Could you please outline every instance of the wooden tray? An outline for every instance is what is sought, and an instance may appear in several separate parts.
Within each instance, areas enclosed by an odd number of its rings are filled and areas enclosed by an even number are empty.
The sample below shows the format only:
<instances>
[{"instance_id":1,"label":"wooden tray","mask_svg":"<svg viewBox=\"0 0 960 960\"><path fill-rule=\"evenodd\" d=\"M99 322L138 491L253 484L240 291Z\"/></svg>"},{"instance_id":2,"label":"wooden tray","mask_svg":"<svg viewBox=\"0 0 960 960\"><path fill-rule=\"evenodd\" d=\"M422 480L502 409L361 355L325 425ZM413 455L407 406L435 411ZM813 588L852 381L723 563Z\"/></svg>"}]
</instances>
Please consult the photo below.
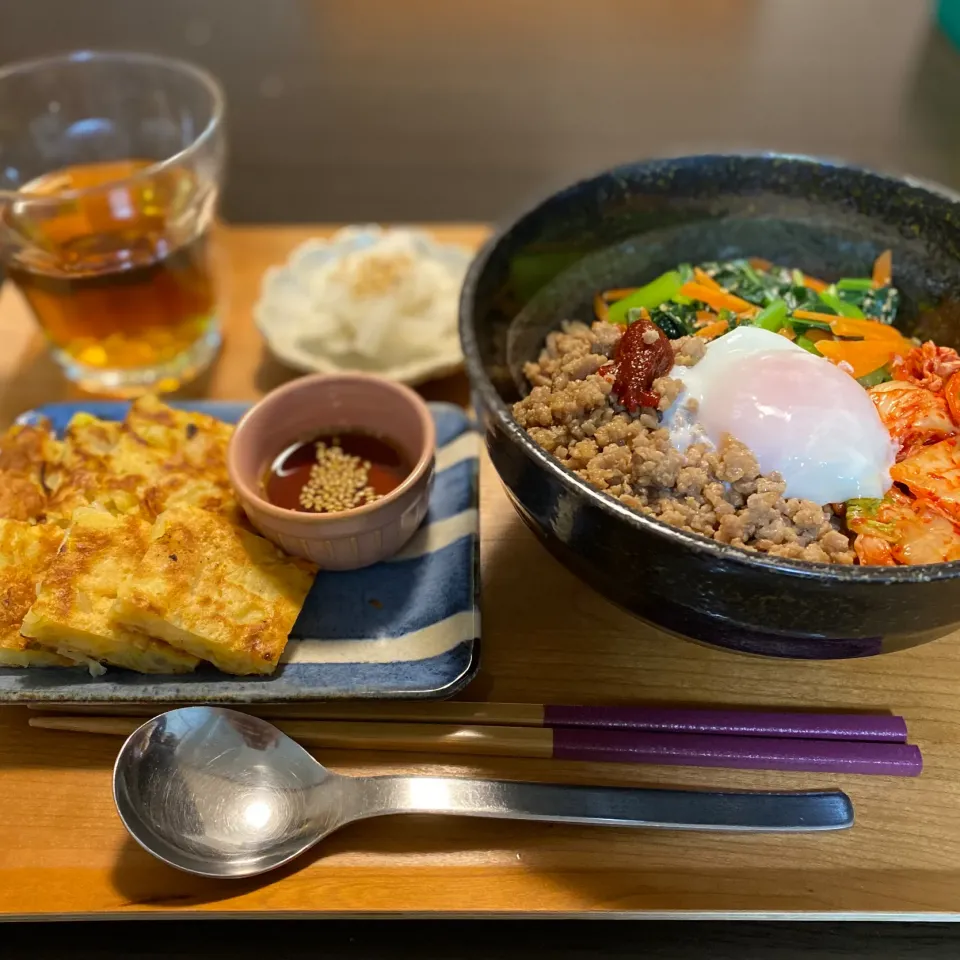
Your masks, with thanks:
<instances>
[{"instance_id":1,"label":"wooden tray","mask_svg":"<svg viewBox=\"0 0 960 960\"><path fill-rule=\"evenodd\" d=\"M113 809L109 774L118 744L112 739L31 731L23 707L0 710L0 916L110 916L162 911L180 914L424 914L636 912L659 916L960 916L960 638L951 637L917 649L866 660L822 663L772 661L738 656L684 642L654 630L608 604L554 561L525 529L508 503L489 461L481 462L481 565L483 581L484 657L480 673L463 694L464 699L564 703L658 702L765 706L801 709L888 709L907 716L912 740L923 748L926 770L917 780L626 766L493 758L456 765L423 763L424 758L325 752L323 761L343 772L418 771L608 784L650 784L785 789L841 786L856 802L858 824L846 833L799 836L747 836L646 832L436 818L373 821L346 829L286 870L254 881L214 882L180 874L153 860L128 839ZM284 373L264 357L248 315L261 271L317 229L260 228L224 232L233 296L225 353L204 388L213 397L252 397L280 381ZM5 291L0 310L5 349L0 356L0 413L7 421L22 410L66 394L18 302ZM426 390L431 399L467 400L466 383L456 377ZM442 240L476 244L484 234L480 228L443 228L436 231Z\"/></svg>"}]
</instances>

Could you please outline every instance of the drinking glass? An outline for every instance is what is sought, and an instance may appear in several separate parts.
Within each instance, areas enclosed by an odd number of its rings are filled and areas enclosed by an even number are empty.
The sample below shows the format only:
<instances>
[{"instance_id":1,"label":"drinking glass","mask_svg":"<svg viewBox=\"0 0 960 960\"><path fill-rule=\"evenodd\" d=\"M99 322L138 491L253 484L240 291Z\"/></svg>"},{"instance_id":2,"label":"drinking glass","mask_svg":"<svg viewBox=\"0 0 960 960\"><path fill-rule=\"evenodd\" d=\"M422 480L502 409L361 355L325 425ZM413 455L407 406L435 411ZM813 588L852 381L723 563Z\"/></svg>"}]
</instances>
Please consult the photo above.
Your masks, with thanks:
<instances>
[{"instance_id":1,"label":"drinking glass","mask_svg":"<svg viewBox=\"0 0 960 960\"><path fill-rule=\"evenodd\" d=\"M28 303L66 376L88 391L121 397L174 390L200 374L213 360L221 341L210 235L223 173L223 93L211 75L186 63L144 54L82 52L12 65L0 70L0 265Z\"/></svg>"}]
</instances>

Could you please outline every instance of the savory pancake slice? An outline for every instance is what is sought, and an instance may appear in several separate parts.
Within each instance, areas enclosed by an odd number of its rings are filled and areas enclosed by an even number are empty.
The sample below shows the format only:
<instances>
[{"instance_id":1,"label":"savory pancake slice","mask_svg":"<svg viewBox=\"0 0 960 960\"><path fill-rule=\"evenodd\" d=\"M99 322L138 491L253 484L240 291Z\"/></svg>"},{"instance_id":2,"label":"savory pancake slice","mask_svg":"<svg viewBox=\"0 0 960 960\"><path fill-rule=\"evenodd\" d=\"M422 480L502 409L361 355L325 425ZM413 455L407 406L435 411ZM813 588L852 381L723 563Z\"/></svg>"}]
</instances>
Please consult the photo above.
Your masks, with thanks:
<instances>
[{"instance_id":1,"label":"savory pancake slice","mask_svg":"<svg viewBox=\"0 0 960 960\"><path fill-rule=\"evenodd\" d=\"M49 493L47 518L66 524L75 509L97 503L110 511L120 513L137 512L139 508L138 488L144 483L142 478L117 473L111 466L110 456L121 434L121 423L101 420L90 414L81 412L74 415L64 432L56 463L47 470L45 480Z\"/></svg>"},{"instance_id":2,"label":"savory pancake slice","mask_svg":"<svg viewBox=\"0 0 960 960\"><path fill-rule=\"evenodd\" d=\"M233 432L233 426L202 412L179 409L165 404L155 395L146 395L133 401L124 422L125 427L134 435L152 447L171 451L184 450L197 466L209 465L215 467L217 463L207 460L211 454L215 458L223 451Z\"/></svg>"},{"instance_id":3,"label":"savory pancake slice","mask_svg":"<svg viewBox=\"0 0 960 960\"><path fill-rule=\"evenodd\" d=\"M46 666L75 666L74 662L47 650L31 646L29 641L19 634L24 617L36 599L38 585L47 569L54 559L64 536L63 530L52 524L35 524L19 520L0 519L0 666L11 667Z\"/></svg>"},{"instance_id":4,"label":"savory pancake slice","mask_svg":"<svg viewBox=\"0 0 960 960\"><path fill-rule=\"evenodd\" d=\"M208 512L217 513L225 517L231 525L250 529L250 524L230 485L221 483L214 479L195 476L182 472L178 473L166 473L144 489L141 498L141 514L148 520L154 520L167 509L176 506L193 506Z\"/></svg>"},{"instance_id":5,"label":"savory pancake slice","mask_svg":"<svg viewBox=\"0 0 960 960\"><path fill-rule=\"evenodd\" d=\"M111 469L118 474L143 476L144 481L140 491L140 508L143 516L152 521L165 509L176 504L190 504L210 511L222 513L235 523L244 524L244 516L231 488L226 467L226 449L234 427L205 414L171 408L151 395L134 401L124 422L118 442L111 454Z\"/></svg>"},{"instance_id":6,"label":"savory pancake slice","mask_svg":"<svg viewBox=\"0 0 960 960\"><path fill-rule=\"evenodd\" d=\"M21 633L49 649L70 657L87 658L146 673L168 674L190 672L197 666L196 658L149 637L123 628L114 620L111 612L120 584L135 571L149 545L150 526L135 516L117 516L96 508L81 508L74 513L61 550L48 568L35 601L25 616Z\"/></svg>"},{"instance_id":7,"label":"savory pancake slice","mask_svg":"<svg viewBox=\"0 0 960 960\"><path fill-rule=\"evenodd\" d=\"M247 523L230 485L226 469L226 449L233 427L203 414L177 410L166 405L151 395L134 401L124 422L106 422L84 413L75 415L65 433L57 467L49 472L48 486L51 490L48 517L65 522L75 508L96 503L113 513L138 515L151 522L170 504L188 503L223 514L239 525Z\"/></svg>"},{"instance_id":8,"label":"savory pancake slice","mask_svg":"<svg viewBox=\"0 0 960 960\"><path fill-rule=\"evenodd\" d=\"M24 521L34 521L42 519L45 513L47 497L44 485L44 476L47 465L55 459L57 454L57 443L46 420L33 425L14 425L0 436L0 517Z\"/></svg>"},{"instance_id":9,"label":"savory pancake slice","mask_svg":"<svg viewBox=\"0 0 960 960\"><path fill-rule=\"evenodd\" d=\"M114 611L118 623L161 638L170 644L209 661L228 674L272 674L313 580L313 565L287 557L269 541L232 525L223 515L180 504L158 516L151 535L153 542L133 574L121 585Z\"/></svg>"}]
</instances>

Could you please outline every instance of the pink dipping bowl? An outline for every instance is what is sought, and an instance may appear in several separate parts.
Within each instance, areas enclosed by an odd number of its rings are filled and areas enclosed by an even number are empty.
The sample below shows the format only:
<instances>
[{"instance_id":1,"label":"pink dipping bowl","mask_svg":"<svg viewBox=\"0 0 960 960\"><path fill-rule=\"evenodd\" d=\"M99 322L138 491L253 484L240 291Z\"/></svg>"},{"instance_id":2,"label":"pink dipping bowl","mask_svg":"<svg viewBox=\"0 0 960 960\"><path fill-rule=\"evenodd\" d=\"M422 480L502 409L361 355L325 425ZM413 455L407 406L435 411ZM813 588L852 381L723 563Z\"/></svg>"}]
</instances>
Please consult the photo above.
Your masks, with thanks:
<instances>
[{"instance_id":1,"label":"pink dipping bowl","mask_svg":"<svg viewBox=\"0 0 960 960\"><path fill-rule=\"evenodd\" d=\"M409 387L372 375L352 373L303 377L272 391L250 409L240 421L229 444L227 458L230 480L251 523L264 536L290 554L313 561L323 569L346 570L367 566L393 555L410 539L425 517L434 476L436 439L434 422L426 403ZM414 467L399 486L373 503L337 513L314 514L278 507L264 498L263 479L276 457L291 444L309 440L323 432L352 429L370 433L391 441Z\"/></svg>"}]
</instances>

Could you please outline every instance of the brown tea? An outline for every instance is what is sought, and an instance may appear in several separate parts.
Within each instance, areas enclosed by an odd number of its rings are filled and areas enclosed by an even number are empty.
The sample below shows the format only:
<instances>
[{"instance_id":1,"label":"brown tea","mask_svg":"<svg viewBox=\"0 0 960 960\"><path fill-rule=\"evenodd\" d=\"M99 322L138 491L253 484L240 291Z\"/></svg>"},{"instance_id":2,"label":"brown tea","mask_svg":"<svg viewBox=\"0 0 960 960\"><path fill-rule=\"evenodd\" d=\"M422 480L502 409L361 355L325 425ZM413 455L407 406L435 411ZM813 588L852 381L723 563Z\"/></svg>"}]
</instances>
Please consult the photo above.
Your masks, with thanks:
<instances>
[{"instance_id":1,"label":"brown tea","mask_svg":"<svg viewBox=\"0 0 960 960\"><path fill-rule=\"evenodd\" d=\"M197 215L196 180L190 172L175 167L147 172L150 161L131 160L75 166L47 174L24 186L21 194L57 198L49 204L11 201L0 213L5 229L31 241L11 254L5 270L24 296L53 345L77 363L90 368L130 369L161 367L183 355L215 324L215 297L208 238L210 215ZM71 196L71 192L99 188L92 193ZM174 389L178 384L160 384L159 389Z\"/></svg>"}]
</instances>

